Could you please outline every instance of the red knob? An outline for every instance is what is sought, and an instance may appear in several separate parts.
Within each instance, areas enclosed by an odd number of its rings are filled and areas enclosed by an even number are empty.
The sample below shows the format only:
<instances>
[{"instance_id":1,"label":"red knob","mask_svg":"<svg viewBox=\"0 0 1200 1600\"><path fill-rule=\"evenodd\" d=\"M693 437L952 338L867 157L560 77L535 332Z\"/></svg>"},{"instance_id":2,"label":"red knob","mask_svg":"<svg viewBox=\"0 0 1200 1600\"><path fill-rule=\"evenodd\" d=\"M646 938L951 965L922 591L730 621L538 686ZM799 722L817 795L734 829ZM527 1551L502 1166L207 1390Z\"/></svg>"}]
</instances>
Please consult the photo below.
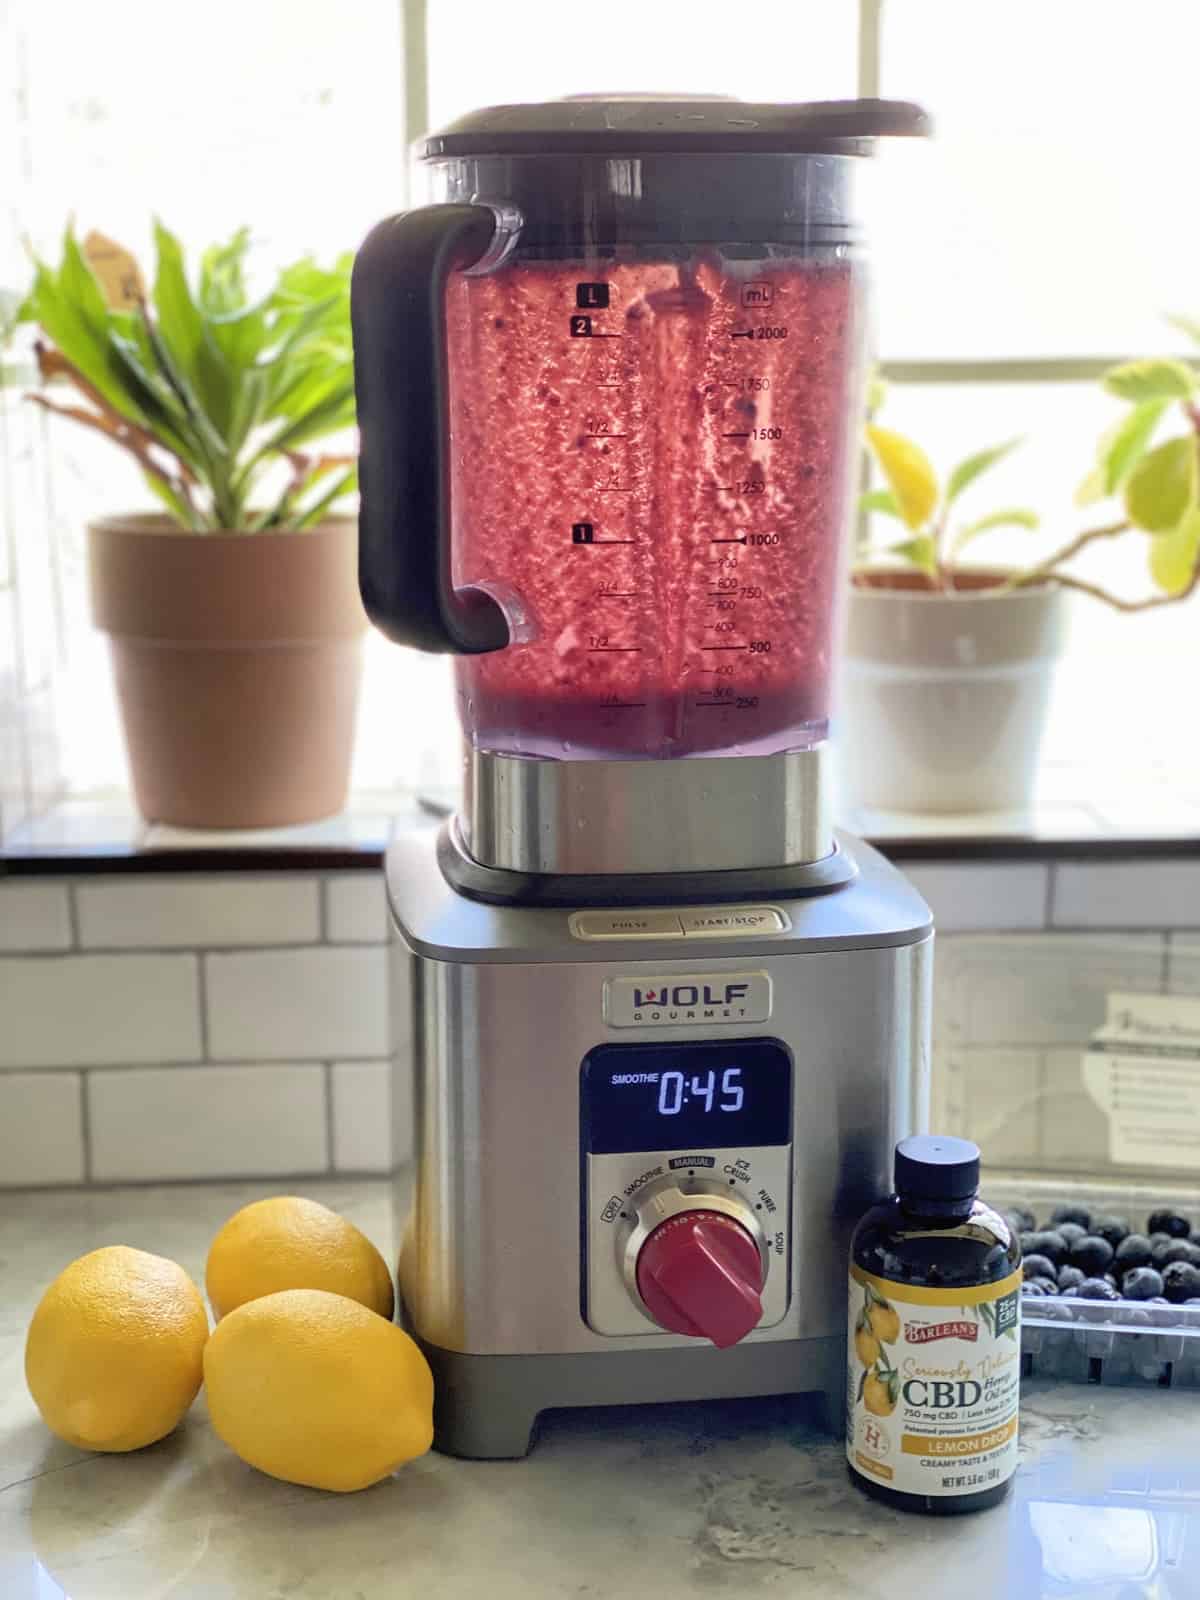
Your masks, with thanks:
<instances>
[{"instance_id":1,"label":"red knob","mask_svg":"<svg viewBox=\"0 0 1200 1600\"><path fill-rule=\"evenodd\" d=\"M710 1340L717 1348L726 1349L743 1339L760 1321L763 1274L759 1249L749 1232L726 1214L698 1209L673 1217L654 1229L640 1250L637 1265L637 1287L647 1310L659 1325L671 1332Z\"/></svg>"}]
</instances>

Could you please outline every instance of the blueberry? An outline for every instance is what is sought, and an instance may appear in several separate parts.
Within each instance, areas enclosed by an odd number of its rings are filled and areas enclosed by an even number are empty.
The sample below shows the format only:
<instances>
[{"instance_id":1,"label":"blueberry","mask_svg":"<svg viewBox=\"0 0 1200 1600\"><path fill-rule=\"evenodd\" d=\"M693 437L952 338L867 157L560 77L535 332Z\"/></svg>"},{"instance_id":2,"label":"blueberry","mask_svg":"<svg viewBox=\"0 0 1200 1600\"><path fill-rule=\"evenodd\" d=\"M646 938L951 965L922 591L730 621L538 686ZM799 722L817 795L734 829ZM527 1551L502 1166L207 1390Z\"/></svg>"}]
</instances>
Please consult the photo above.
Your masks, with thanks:
<instances>
[{"instance_id":1,"label":"blueberry","mask_svg":"<svg viewBox=\"0 0 1200 1600\"><path fill-rule=\"evenodd\" d=\"M1103 1238L1116 1249L1131 1232L1128 1222L1118 1216L1098 1215L1093 1218L1091 1229L1093 1235Z\"/></svg>"},{"instance_id":2,"label":"blueberry","mask_svg":"<svg viewBox=\"0 0 1200 1600\"><path fill-rule=\"evenodd\" d=\"M1186 1305L1200 1305L1200 1297L1191 1297L1182 1303Z\"/></svg>"},{"instance_id":3,"label":"blueberry","mask_svg":"<svg viewBox=\"0 0 1200 1600\"><path fill-rule=\"evenodd\" d=\"M1024 1281L1021 1287L1021 1293L1023 1297L1046 1297L1055 1293L1055 1287L1051 1281L1045 1278L1035 1277Z\"/></svg>"},{"instance_id":4,"label":"blueberry","mask_svg":"<svg viewBox=\"0 0 1200 1600\"><path fill-rule=\"evenodd\" d=\"M1160 1258L1163 1266L1178 1261L1186 1262L1194 1266L1200 1266L1200 1246L1190 1240L1174 1239L1160 1250Z\"/></svg>"},{"instance_id":5,"label":"blueberry","mask_svg":"<svg viewBox=\"0 0 1200 1600\"><path fill-rule=\"evenodd\" d=\"M1082 1298L1081 1287L1073 1287L1062 1291L1059 1297L1062 1300L1076 1300Z\"/></svg>"},{"instance_id":6,"label":"blueberry","mask_svg":"<svg viewBox=\"0 0 1200 1600\"><path fill-rule=\"evenodd\" d=\"M1025 1232L1033 1232L1036 1228L1036 1218L1034 1213L1026 1207L1018 1206L1012 1206L1001 1213L1013 1231L1018 1235Z\"/></svg>"},{"instance_id":7,"label":"blueberry","mask_svg":"<svg viewBox=\"0 0 1200 1600\"><path fill-rule=\"evenodd\" d=\"M1043 1230L1025 1234L1022 1239L1022 1253L1027 1256L1031 1254L1045 1256L1057 1267L1063 1265L1066 1261L1068 1253L1067 1243L1056 1230Z\"/></svg>"},{"instance_id":8,"label":"blueberry","mask_svg":"<svg viewBox=\"0 0 1200 1600\"><path fill-rule=\"evenodd\" d=\"M1080 1226L1085 1232L1089 1230L1091 1221L1091 1214L1089 1209L1083 1207L1067 1204L1055 1208L1050 1217L1050 1227L1055 1228L1062 1223L1068 1223Z\"/></svg>"},{"instance_id":9,"label":"blueberry","mask_svg":"<svg viewBox=\"0 0 1200 1600\"><path fill-rule=\"evenodd\" d=\"M1181 1304L1194 1297L1200 1298L1200 1269L1190 1263L1177 1261L1169 1264L1162 1273L1164 1295L1173 1304Z\"/></svg>"},{"instance_id":10,"label":"blueberry","mask_svg":"<svg viewBox=\"0 0 1200 1600\"><path fill-rule=\"evenodd\" d=\"M1128 1235L1115 1248L1114 1263L1118 1269L1124 1271L1136 1267L1150 1265L1152 1257L1152 1247L1148 1238L1141 1234L1133 1233Z\"/></svg>"},{"instance_id":11,"label":"blueberry","mask_svg":"<svg viewBox=\"0 0 1200 1600\"><path fill-rule=\"evenodd\" d=\"M1057 1281L1060 1291L1079 1287L1085 1280L1086 1274L1077 1267L1068 1265L1059 1269Z\"/></svg>"},{"instance_id":12,"label":"blueberry","mask_svg":"<svg viewBox=\"0 0 1200 1600\"><path fill-rule=\"evenodd\" d=\"M1088 1236L1088 1230L1077 1223L1065 1222L1057 1225L1055 1229L1067 1243L1069 1249L1082 1239Z\"/></svg>"},{"instance_id":13,"label":"blueberry","mask_svg":"<svg viewBox=\"0 0 1200 1600\"><path fill-rule=\"evenodd\" d=\"M1148 1232L1161 1231L1175 1238L1187 1238L1191 1231L1191 1226L1187 1219L1175 1212L1164 1209L1152 1213L1148 1220Z\"/></svg>"},{"instance_id":14,"label":"blueberry","mask_svg":"<svg viewBox=\"0 0 1200 1600\"><path fill-rule=\"evenodd\" d=\"M1097 1301L1114 1301L1119 1300L1120 1296L1116 1288L1103 1278L1087 1278L1075 1292L1082 1299Z\"/></svg>"},{"instance_id":15,"label":"blueberry","mask_svg":"<svg viewBox=\"0 0 1200 1600\"><path fill-rule=\"evenodd\" d=\"M1160 1270L1167 1265L1166 1252L1178 1243L1183 1242L1165 1234L1158 1234L1151 1237L1151 1263Z\"/></svg>"},{"instance_id":16,"label":"blueberry","mask_svg":"<svg viewBox=\"0 0 1200 1600\"><path fill-rule=\"evenodd\" d=\"M1108 1269L1114 1258L1113 1247L1102 1239L1086 1235L1072 1247L1069 1254L1069 1264L1081 1268L1088 1277L1101 1277Z\"/></svg>"},{"instance_id":17,"label":"blueberry","mask_svg":"<svg viewBox=\"0 0 1200 1600\"><path fill-rule=\"evenodd\" d=\"M1023 1258L1022 1266L1025 1279L1043 1278L1052 1281L1056 1279L1056 1269L1053 1263L1047 1258L1041 1255L1035 1254Z\"/></svg>"},{"instance_id":18,"label":"blueberry","mask_svg":"<svg viewBox=\"0 0 1200 1600\"><path fill-rule=\"evenodd\" d=\"M1154 1300L1162 1295L1163 1281L1161 1274L1152 1267L1142 1266L1127 1271L1122 1280L1121 1287L1124 1298L1135 1301Z\"/></svg>"}]
</instances>

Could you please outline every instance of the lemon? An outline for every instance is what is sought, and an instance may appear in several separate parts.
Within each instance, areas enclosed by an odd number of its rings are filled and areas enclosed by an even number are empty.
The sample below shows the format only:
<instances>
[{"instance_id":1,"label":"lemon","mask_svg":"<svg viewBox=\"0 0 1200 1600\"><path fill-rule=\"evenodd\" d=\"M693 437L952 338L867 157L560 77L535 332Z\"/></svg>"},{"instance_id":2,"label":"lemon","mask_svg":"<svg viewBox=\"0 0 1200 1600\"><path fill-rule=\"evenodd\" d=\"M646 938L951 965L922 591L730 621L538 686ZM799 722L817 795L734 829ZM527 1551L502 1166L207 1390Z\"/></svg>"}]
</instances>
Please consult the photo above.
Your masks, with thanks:
<instances>
[{"instance_id":1,"label":"lemon","mask_svg":"<svg viewBox=\"0 0 1200 1600\"><path fill-rule=\"evenodd\" d=\"M900 1324L898 1313L890 1304L875 1303L870 1306L867 1312L867 1316L872 1332L878 1340L884 1343L894 1343L899 1336Z\"/></svg>"},{"instance_id":2,"label":"lemon","mask_svg":"<svg viewBox=\"0 0 1200 1600\"><path fill-rule=\"evenodd\" d=\"M204 1370L209 1415L216 1433L241 1459L273 1477L312 1487L347 1492L365 1488L429 1449L432 1439L433 1378L423 1355L407 1333L349 1298L320 1290L295 1289L249 1301L220 1321L205 1351Z\"/></svg>"},{"instance_id":3,"label":"lemon","mask_svg":"<svg viewBox=\"0 0 1200 1600\"><path fill-rule=\"evenodd\" d=\"M46 1424L58 1436L78 1448L116 1452L131 1451L153 1443L172 1431L190 1406L200 1386L208 1323L200 1292L181 1266L168 1259L126 1246L106 1246L74 1260L49 1286L35 1311L26 1339L25 1370L29 1390Z\"/></svg>"},{"instance_id":4,"label":"lemon","mask_svg":"<svg viewBox=\"0 0 1200 1600\"><path fill-rule=\"evenodd\" d=\"M392 1281L386 1264L375 1246L350 1222L318 1202L294 1196L277 1196L249 1204L233 1215L218 1232L210 1247L206 1268L206 1290L218 1319L249 1301L287 1289L320 1289L348 1297L390 1320L394 1305Z\"/></svg>"},{"instance_id":5,"label":"lemon","mask_svg":"<svg viewBox=\"0 0 1200 1600\"><path fill-rule=\"evenodd\" d=\"M863 1388L863 1399L866 1410L874 1415L882 1417L890 1415L894 1409L895 1402L891 1398L887 1382L875 1374L871 1373L866 1376Z\"/></svg>"},{"instance_id":6,"label":"lemon","mask_svg":"<svg viewBox=\"0 0 1200 1600\"><path fill-rule=\"evenodd\" d=\"M868 1327L861 1324L855 1330L854 1340L856 1352L860 1361L864 1367L870 1368L878 1361L881 1353L881 1347L878 1340Z\"/></svg>"}]
</instances>

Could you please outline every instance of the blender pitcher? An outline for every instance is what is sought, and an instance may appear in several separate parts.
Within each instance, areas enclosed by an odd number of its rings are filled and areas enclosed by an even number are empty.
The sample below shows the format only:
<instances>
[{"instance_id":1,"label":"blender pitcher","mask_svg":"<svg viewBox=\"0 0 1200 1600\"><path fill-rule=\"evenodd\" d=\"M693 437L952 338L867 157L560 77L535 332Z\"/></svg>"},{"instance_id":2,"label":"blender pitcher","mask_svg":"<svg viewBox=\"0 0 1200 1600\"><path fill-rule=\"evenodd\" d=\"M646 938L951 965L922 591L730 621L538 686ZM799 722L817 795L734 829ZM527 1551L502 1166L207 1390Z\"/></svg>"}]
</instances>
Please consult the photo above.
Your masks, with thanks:
<instances>
[{"instance_id":1,"label":"blender pitcher","mask_svg":"<svg viewBox=\"0 0 1200 1600\"><path fill-rule=\"evenodd\" d=\"M356 260L352 299L361 444L361 583L368 614L396 642L457 654L458 714L479 775L499 762L622 765L618 791L581 779L603 813L641 793L640 810L682 792L677 782L650 788L627 769L689 757L747 759L745 795L761 795L760 761L820 750L828 730L833 659L859 417L866 282L855 196L857 173L878 135L924 133L924 114L908 104L874 101L769 106L715 99L581 99L473 112L424 143L436 203L379 224ZM763 859L711 845L704 866L778 865L796 847L779 841ZM606 864L585 854L550 865L592 871ZM687 779L693 798L708 779Z\"/></svg>"}]
</instances>

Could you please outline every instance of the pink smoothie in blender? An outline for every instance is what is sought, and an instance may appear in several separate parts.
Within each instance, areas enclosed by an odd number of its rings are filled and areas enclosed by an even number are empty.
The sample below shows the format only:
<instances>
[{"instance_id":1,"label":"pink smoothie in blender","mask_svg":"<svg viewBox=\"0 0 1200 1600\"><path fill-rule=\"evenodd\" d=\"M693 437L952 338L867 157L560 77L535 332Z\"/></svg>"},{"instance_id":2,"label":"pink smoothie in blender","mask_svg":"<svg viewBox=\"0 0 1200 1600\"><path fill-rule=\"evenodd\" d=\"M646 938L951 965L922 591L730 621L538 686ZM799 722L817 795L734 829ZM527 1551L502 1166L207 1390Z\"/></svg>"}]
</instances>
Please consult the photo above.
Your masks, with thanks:
<instances>
[{"instance_id":1,"label":"pink smoothie in blender","mask_svg":"<svg viewBox=\"0 0 1200 1600\"><path fill-rule=\"evenodd\" d=\"M781 252L749 260L699 245L658 261L628 253L587 261L525 260L489 275L452 274L446 289L454 584L489 591L508 613L513 641L503 650L458 659L459 712L477 748L559 759L768 754L808 747L826 737L859 373L861 270L848 259Z\"/></svg>"}]
</instances>

